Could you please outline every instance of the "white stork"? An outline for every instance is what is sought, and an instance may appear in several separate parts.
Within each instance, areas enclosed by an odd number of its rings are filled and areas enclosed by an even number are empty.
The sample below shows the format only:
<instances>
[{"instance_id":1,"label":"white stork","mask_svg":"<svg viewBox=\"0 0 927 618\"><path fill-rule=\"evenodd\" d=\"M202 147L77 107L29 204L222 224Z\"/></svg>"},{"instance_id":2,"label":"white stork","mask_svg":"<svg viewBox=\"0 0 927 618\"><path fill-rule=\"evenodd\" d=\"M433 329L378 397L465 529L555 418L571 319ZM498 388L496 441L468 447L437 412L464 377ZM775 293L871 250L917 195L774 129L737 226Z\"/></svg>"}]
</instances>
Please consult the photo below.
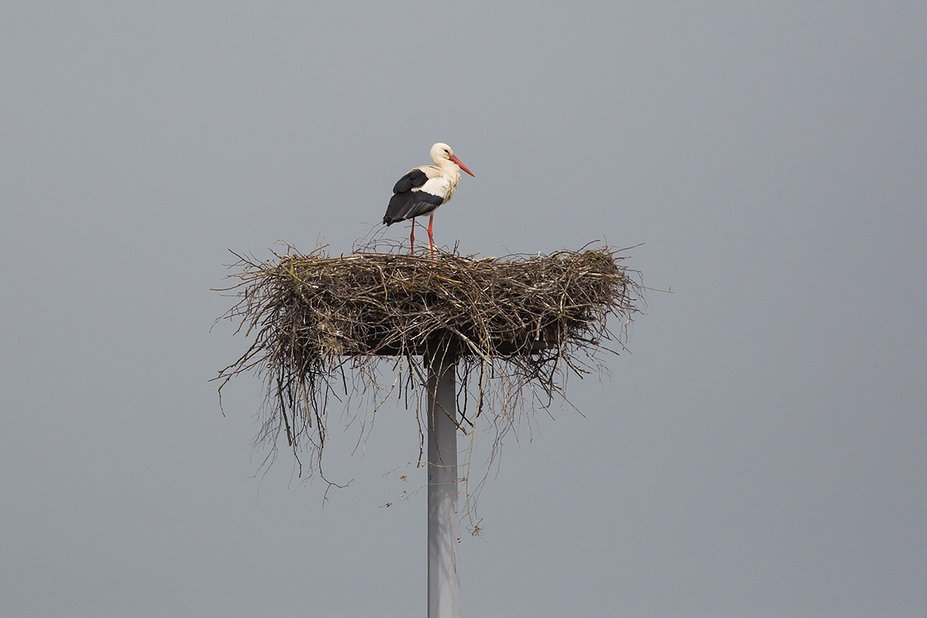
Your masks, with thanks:
<instances>
[{"instance_id":1,"label":"white stork","mask_svg":"<svg viewBox=\"0 0 927 618\"><path fill-rule=\"evenodd\" d=\"M459 183L461 169L472 176L476 177L453 152L449 145L442 143L436 143L431 148L430 155L435 164L416 167L397 181L393 189L394 194L390 200L383 221L386 225L413 218L410 239L410 254L414 248L414 217L429 214L428 234L430 251L434 252L433 229L434 211L439 207L451 199Z\"/></svg>"}]
</instances>

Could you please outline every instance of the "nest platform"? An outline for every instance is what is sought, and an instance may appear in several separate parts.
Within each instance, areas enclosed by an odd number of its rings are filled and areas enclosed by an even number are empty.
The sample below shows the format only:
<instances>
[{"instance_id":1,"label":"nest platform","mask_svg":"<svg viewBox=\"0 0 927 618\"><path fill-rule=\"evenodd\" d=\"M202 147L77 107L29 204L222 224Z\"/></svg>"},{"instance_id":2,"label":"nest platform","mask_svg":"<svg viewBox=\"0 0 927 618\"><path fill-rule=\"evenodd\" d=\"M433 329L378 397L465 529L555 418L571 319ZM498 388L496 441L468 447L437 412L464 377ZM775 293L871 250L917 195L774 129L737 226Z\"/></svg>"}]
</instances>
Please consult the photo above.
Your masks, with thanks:
<instances>
[{"instance_id":1,"label":"nest platform","mask_svg":"<svg viewBox=\"0 0 927 618\"><path fill-rule=\"evenodd\" d=\"M621 266L625 256L607 248L483 259L442 252L429 256L371 252L329 257L320 249L304 255L291 248L285 255L275 254L274 260L260 261L240 256L232 275L239 283L223 291L237 295L238 301L224 317L238 322L238 331L254 338L244 355L219 373L220 389L233 376L254 369L267 375L270 398L282 414L289 442L293 444L301 418L311 427L313 416L321 423L328 392L350 390L344 369L346 362L362 369L385 357L399 357L420 364L414 357L463 359L467 371L479 368L480 402L487 375L502 373L515 378L507 384L536 383L552 396L558 372L584 373L599 349L611 341L613 351L622 344L627 325L639 310L642 289L637 272Z\"/></svg>"}]
</instances>

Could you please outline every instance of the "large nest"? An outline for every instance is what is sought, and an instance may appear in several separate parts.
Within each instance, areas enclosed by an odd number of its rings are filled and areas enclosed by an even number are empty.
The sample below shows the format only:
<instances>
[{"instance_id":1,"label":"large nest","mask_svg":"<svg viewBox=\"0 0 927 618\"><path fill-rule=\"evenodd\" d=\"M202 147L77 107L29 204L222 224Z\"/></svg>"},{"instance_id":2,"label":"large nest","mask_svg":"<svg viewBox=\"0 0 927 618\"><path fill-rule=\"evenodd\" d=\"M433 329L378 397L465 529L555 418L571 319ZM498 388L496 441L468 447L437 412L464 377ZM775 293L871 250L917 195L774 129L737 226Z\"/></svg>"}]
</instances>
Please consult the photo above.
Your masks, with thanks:
<instances>
[{"instance_id":1,"label":"large nest","mask_svg":"<svg viewBox=\"0 0 927 618\"><path fill-rule=\"evenodd\" d=\"M625 257L608 248L562 251L549 255L475 259L443 251L432 257L369 252L329 258L320 248L305 256L291 248L266 263L240 256L232 276L240 281L230 288L240 300L224 317L239 322L238 330L255 338L243 356L219 373L220 389L234 376L255 368L267 378L269 411L262 437L272 439L283 432L294 451L303 436L320 452L325 440L325 411L330 398L373 389L381 402L399 385L400 392L426 383L424 375L428 359L456 359L463 397L462 430L480 414L489 395L496 395L495 415L509 415L527 385L540 392L532 399L548 406L568 373L582 374L600 367L598 350L618 351L626 334L626 327L639 308L641 289L636 272L620 266ZM384 358L399 375L388 388L381 388L376 365ZM493 393L494 379L503 385Z\"/></svg>"}]
</instances>

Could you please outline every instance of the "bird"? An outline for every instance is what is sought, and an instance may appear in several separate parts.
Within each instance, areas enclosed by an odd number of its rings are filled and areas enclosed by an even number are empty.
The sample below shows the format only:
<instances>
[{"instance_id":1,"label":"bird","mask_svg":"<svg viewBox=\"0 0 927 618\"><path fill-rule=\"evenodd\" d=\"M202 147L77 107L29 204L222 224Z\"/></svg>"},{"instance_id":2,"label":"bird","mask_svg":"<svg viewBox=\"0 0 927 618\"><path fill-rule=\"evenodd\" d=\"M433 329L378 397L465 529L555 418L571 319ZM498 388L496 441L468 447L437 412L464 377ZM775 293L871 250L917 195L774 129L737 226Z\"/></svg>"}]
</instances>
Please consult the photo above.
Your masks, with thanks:
<instances>
[{"instance_id":1,"label":"bird","mask_svg":"<svg viewBox=\"0 0 927 618\"><path fill-rule=\"evenodd\" d=\"M428 231L430 251L434 253L433 225L434 211L451 199L459 183L461 170L474 177L475 175L454 153L451 147L444 143L440 142L431 146L430 155L436 165L424 165L413 168L396 182L383 221L387 226L405 220L412 219L412 229L410 235L410 253L414 253L414 218L418 216L429 215Z\"/></svg>"}]
</instances>

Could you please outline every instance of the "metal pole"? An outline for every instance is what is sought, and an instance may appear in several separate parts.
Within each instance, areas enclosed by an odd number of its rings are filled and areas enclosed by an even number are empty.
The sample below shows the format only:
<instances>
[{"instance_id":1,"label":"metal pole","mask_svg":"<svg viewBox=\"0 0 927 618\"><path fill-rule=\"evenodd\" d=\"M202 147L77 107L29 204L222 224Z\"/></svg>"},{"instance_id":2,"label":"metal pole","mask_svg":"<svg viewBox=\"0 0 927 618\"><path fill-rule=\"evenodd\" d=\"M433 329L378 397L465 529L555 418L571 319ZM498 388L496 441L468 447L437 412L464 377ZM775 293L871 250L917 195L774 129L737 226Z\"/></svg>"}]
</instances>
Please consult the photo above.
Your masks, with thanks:
<instances>
[{"instance_id":1,"label":"metal pole","mask_svg":"<svg viewBox=\"0 0 927 618\"><path fill-rule=\"evenodd\" d=\"M456 359L450 358L431 358L428 371L428 618L459 618L460 590L458 571L458 543L459 539L457 445L455 374Z\"/></svg>"}]
</instances>

